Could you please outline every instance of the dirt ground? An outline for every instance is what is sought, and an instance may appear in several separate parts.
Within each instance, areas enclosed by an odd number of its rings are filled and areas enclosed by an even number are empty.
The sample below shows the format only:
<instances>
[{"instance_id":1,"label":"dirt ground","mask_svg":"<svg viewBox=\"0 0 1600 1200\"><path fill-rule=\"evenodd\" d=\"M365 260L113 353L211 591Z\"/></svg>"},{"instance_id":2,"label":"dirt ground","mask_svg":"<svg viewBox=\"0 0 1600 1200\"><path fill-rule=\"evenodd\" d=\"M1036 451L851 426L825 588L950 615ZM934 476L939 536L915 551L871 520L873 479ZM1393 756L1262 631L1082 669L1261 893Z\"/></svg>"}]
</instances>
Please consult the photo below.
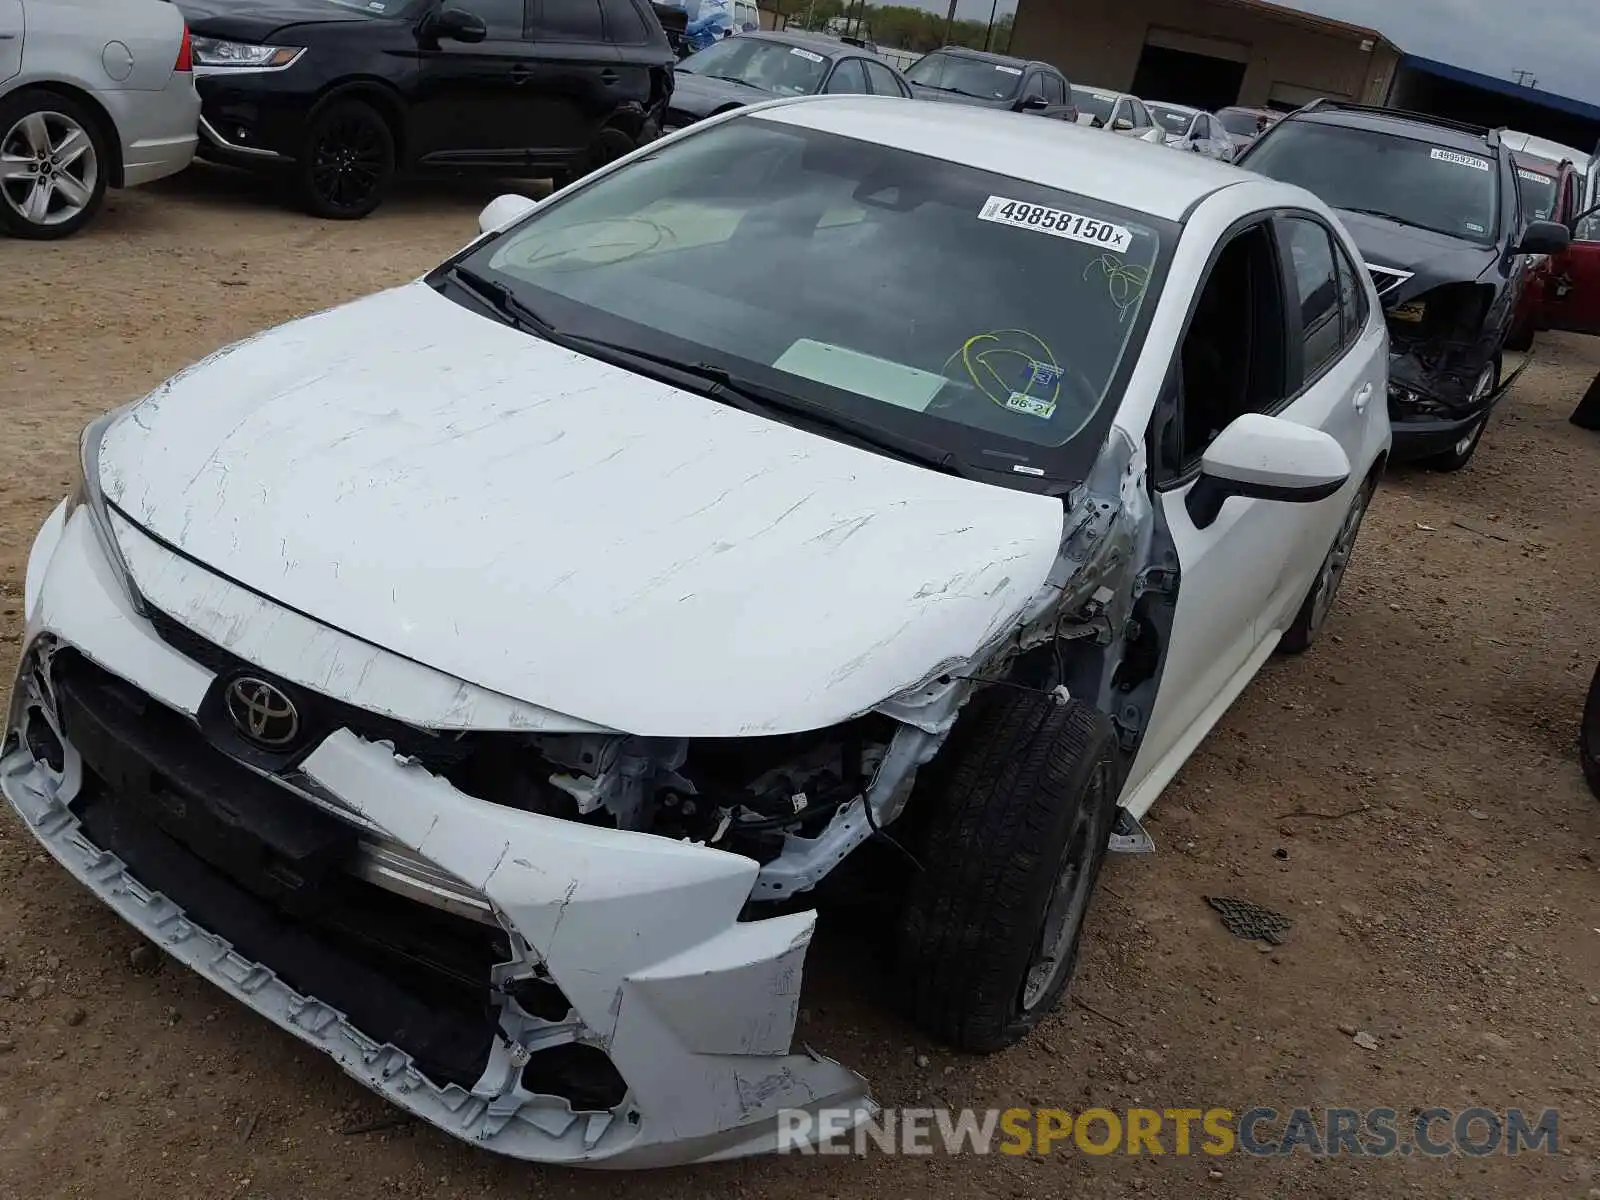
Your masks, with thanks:
<instances>
[{"instance_id":1,"label":"dirt ground","mask_svg":"<svg viewBox=\"0 0 1600 1200\"><path fill-rule=\"evenodd\" d=\"M7 808L0 825L0 1196L261 1200L324 1196L685 1198L710 1192L785 1200L879 1196L1600 1197L1600 809L1580 780L1573 741L1584 688L1600 653L1600 438L1565 421L1600 362L1600 341L1549 338L1502 409L1473 465L1456 476L1394 471L1378 494L1327 641L1301 660L1270 664L1153 811L1156 856L1113 858L1094 914L1072 1004L1021 1046L991 1059L960 1058L926 1042L891 1013L875 964L826 923L810 955L802 1035L862 1072L886 1105L1345 1107L1559 1108L1560 1154L1377 1160L1089 1156L779 1159L627 1177L536 1168L492 1157L419 1125L371 1129L394 1113L316 1054L175 964L145 974L130 956L137 937L39 852ZM474 234L476 211L495 188L411 191L360 224L311 222L229 175L199 171L147 192L114 196L104 219L65 245L0 244L0 659L17 653L25 555L35 529L66 487L79 426L211 350L257 329L415 276ZM1286 944L1271 954L1225 933L1202 897L1221 893L1265 903L1295 919Z\"/></svg>"}]
</instances>

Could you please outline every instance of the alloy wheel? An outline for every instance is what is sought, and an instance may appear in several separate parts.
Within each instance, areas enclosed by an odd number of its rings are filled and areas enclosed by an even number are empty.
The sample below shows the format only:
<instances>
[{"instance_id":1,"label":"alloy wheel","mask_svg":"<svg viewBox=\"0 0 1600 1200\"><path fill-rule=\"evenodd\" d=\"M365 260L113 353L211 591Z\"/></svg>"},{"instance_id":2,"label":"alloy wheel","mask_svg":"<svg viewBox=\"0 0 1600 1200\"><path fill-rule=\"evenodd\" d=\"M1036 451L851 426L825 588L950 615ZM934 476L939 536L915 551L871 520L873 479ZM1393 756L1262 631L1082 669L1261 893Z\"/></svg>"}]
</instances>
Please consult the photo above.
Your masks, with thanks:
<instances>
[{"instance_id":1,"label":"alloy wheel","mask_svg":"<svg viewBox=\"0 0 1600 1200\"><path fill-rule=\"evenodd\" d=\"M60 112L43 110L25 114L0 137L0 196L21 219L35 226L56 226L76 218L93 202L99 178L98 159L90 133L75 119Z\"/></svg>"},{"instance_id":2,"label":"alloy wheel","mask_svg":"<svg viewBox=\"0 0 1600 1200\"><path fill-rule=\"evenodd\" d=\"M1371 494L1371 487L1363 487L1353 502L1323 565L1317 583L1317 590L1313 601L1310 628L1312 632L1320 629L1327 617L1349 564Z\"/></svg>"},{"instance_id":3,"label":"alloy wheel","mask_svg":"<svg viewBox=\"0 0 1600 1200\"><path fill-rule=\"evenodd\" d=\"M1070 974L1076 959L1083 924L1102 856L1097 852L1107 844L1110 833L1105 798L1112 785L1110 763L1101 763L1079 807L1063 853L1060 872L1046 908L1041 934L1025 977L1021 997L1022 1012L1030 1012L1053 993L1053 986L1064 970Z\"/></svg>"},{"instance_id":4,"label":"alloy wheel","mask_svg":"<svg viewBox=\"0 0 1600 1200\"><path fill-rule=\"evenodd\" d=\"M332 208L354 210L365 204L382 181L385 173L385 148L382 135L365 114L357 112L335 118L322 132L312 147L311 182L318 195Z\"/></svg>"}]
</instances>

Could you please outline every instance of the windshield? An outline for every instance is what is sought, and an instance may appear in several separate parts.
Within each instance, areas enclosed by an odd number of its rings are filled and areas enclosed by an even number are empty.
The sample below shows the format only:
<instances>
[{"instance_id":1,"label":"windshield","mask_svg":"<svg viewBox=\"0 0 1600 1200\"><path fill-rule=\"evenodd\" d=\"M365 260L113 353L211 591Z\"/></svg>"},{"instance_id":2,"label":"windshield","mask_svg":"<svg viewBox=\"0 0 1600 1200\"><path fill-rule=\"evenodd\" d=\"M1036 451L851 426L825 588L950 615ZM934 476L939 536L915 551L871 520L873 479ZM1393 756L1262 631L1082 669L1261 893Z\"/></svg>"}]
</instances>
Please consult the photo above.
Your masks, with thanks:
<instances>
[{"instance_id":1,"label":"windshield","mask_svg":"<svg viewBox=\"0 0 1600 1200\"><path fill-rule=\"evenodd\" d=\"M1233 108L1220 110L1216 117L1228 133L1251 138L1256 135L1262 115L1248 110Z\"/></svg>"},{"instance_id":2,"label":"windshield","mask_svg":"<svg viewBox=\"0 0 1600 1200\"><path fill-rule=\"evenodd\" d=\"M999 101L1012 99L1019 88L1022 74L1021 68L1005 64L935 52L926 55L911 66L904 74L914 84L956 92L978 98Z\"/></svg>"},{"instance_id":3,"label":"windshield","mask_svg":"<svg viewBox=\"0 0 1600 1200\"><path fill-rule=\"evenodd\" d=\"M1186 132L1195 114L1187 110L1149 102L1146 107L1166 133L1180 135Z\"/></svg>"},{"instance_id":4,"label":"windshield","mask_svg":"<svg viewBox=\"0 0 1600 1200\"><path fill-rule=\"evenodd\" d=\"M709 77L739 82L779 95L808 95L817 92L827 71L828 59L823 55L808 49L762 39L734 37L716 43L678 63L677 70Z\"/></svg>"},{"instance_id":5,"label":"windshield","mask_svg":"<svg viewBox=\"0 0 1600 1200\"><path fill-rule=\"evenodd\" d=\"M1529 220L1548 220L1555 207L1557 196L1557 178L1519 164L1516 172L1524 217Z\"/></svg>"},{"instance_id":6,"label":"windshield","mask_svg":"<svg viewBox=\"0 0 1600 1200\"><path fill-rule=\"evenodd\" d=\"M1073 101L1080 114L1089 116L1102 124L1109 123L1114 106L1119 98L1117 94L1095 91L1074 86L1072 90Z\"/></svg>"},{"instance_id":7,"label":"windshield","mask_svg":"<svg viewBox=\"0 0 1600 1200\"><path fill-rule=\"evenodd\" d=\"M462 259L462 266L500 282L563 334L599 340L705 371L718 370L811 408L937 446L974 466L1032 477L1081 478L1099 449L1100 434L1073 442L1093 421L1109 422L1159 288L1159 266L1177 227L1072 194L880 145L755 117L740 117L690 136L564 197Z\"/></svg>"},{"instance_id":8,"label":"windshield","mask_svg":"<svg viewBox=\"0 0 1600 1200\"><path fill-rule=\"evenodd\" d=\"M1494 160L1408 137L1294 119L1277 126L1269 136L1257 142L1244 164L1248 170L1309 189L1332 207L1384 215L1402 223L1486 244L1494 242L1498 224L1498 171Z\"/></svg>"}]
</instances>

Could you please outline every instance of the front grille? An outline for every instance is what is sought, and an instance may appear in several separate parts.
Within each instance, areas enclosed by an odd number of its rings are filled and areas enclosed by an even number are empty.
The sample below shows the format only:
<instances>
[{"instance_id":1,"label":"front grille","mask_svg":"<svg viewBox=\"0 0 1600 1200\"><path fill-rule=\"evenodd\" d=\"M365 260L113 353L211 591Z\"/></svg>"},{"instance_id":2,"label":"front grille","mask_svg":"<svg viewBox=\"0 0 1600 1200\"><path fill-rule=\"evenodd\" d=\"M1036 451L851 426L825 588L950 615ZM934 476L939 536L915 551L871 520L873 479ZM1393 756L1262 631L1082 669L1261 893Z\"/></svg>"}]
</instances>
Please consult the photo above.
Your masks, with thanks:
<instances>
[{"instance_id":1,"label":"front grille","mask_svg":"<svg viewBox=\"0 0 1600 1200\"><path fill-rule=\"evenodd\" d=\"M85 783L72 806L91 841L121 858L141 883L168 896L201 926L232 943L244 956L267 965L291 986L341 1011L368 1036L400 1047L433 1081L471 1087L487 1064L497 1021L490 999L491 969L512 959L507 937L498 928L410 901L349 874L361 848L358 831L228 757L191 722L68 649L56 654L50 667L64 733L85 761Z\"/></svg>"},{"instance_id":2,"label":"front grille","mask_svg":"<svg viewBox=\"0 0 1600 1200\"><path fill-rule=\"evenodd\" d=\"M417 759L431 770L440 771L464 761L474 748L469 735L424 730L346 703L281 679L203 637L167 614L152 609L149 620L160 638L178 652L218 676L200 712L201 725L212 742L229 754L267 771L280 771L295 764L334 731L343 728L368 741L391 742L398 753ZM293 745L280 749L266 749L241 736L226 712L221 693L228 683L242 675L266 679L290 697L301 716L301 734Z\"/></svg>"}]
</instances>

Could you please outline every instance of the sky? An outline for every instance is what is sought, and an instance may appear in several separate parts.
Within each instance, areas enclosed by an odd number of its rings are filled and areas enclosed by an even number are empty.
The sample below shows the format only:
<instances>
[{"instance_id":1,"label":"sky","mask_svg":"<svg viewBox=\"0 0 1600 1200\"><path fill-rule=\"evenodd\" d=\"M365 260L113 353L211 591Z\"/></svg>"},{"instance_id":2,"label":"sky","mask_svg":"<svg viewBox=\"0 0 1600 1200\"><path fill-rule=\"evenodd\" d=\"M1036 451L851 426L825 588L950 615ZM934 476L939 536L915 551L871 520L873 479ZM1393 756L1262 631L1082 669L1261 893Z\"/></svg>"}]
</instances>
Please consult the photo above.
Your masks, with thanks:
<instances>
[{"instance_id":1,"label":"sky","mask_svg":"<svg viewBox=\"0 0 1600 1200\"><path fill-rule=\"evenodd\" d=\"M1511 80L1519 69L1533 72L1539 89L1600 104L1600 4L1595 0L1273 0L1281 4L1379 30L1407 52ZM990 0L959 0L959 17L988 20ZM921 8L944 12L949 0L906 0ZM1001 13L1015 9L1015 0L999 0ZM1072 0L1026 0L1030 3L1070 4Z\"/></svg>"},{"instance_id":2,"label":"sky","mask_svg":"<svg viewBox=\"0 0 1600 1200\"><path fill-rule=\"evenodd\" d=\"M1600 104L1600 7L1592 0L1403 0L1275 0L1317 14L1377 29L1407 52L1511 80L1519 69L1533 72L1539 89Z\"/></svg>"}]
</instances>

